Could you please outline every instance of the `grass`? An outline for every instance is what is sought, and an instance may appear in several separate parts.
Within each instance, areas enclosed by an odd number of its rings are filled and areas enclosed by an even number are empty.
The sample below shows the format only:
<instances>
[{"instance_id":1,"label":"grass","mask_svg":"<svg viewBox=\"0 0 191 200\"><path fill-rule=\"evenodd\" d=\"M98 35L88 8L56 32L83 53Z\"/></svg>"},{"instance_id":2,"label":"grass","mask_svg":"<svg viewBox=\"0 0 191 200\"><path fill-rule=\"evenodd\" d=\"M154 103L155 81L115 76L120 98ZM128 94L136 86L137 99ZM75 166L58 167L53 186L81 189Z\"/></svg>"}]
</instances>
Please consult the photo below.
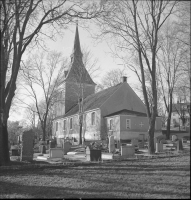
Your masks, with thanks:
<instances>
[{"instance_id":1,"label":"grass","mask_svg":"<svg viewBox=\"0 0 191 200\"><path fill-rule=\"evenodd\" d=\"M190 199L190 152L188 151L175 156L149 159L128 159L121 161L115 161L99 163L82 163L74 162L62 164L50 164L43 162L23 163L25 162L11 162L11 166L4 166L0 167L0 198L131 198L178 199Z\"/></svg>"}]
</instances>

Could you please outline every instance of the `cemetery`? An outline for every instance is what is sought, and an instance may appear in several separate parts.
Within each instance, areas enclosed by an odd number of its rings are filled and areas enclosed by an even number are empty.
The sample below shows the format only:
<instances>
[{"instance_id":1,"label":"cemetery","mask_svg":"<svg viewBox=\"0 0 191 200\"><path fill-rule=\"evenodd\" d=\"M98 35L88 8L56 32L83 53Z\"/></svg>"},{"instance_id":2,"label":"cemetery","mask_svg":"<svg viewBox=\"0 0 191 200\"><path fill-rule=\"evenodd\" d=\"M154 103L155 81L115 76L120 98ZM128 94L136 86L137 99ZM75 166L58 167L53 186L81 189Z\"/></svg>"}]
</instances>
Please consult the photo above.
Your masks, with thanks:
<instances>
[{"instance_id":1,"label":"cemetery","mask_svg":"<svg viewBox=\"0 0 191 200\"><path fill-rule=\"evenodd\" d=\"M85 198L118 198L163 198L167 199L176 198L190 198L190 144L184 139L182 144L183 150L181 150L180 140L173 136L170 141L163 138L157 139L155 156L149 157L147 153L147 140L143 146L135 150L134 144L139 146L139 141L133 140L131 144L123 144L119 150L111 135L107 145L96 142L88 143L86 147L82 147L71 145L66 147L58 145L52 139L46 147L48 152L43 155L40 152L41 148L37 148L39 153L33 153L33 161L31 161L31 147L28 134L32 132L28 131L23 133L21 144L20 157L16 160L12 160L12 166L0 166L0 198L74 198L78 197ZM17 157L13 152L12 158ZM171 151L171 155L166 153ZM162 147L158 146L162 143Z\"/></svg>"},{"instance_id":2,"label":"cemetery","mask_svg":"<svg viewBox=\"0 0 191 200\"><path fill-rule=\"evenodd\" d=\"M110 160L121 160L135 158L135 159L144 158L162 157L177 154L190 147L190 142L189 138L185 139L185 137L181 138L176 135L172 135L170 140L165 140L165 136L161 135L154 138L155 155L148 155L148 143L146 139L140 141L138 137L119 144L115 140L113 135L109 136L107 141L90 141L86 142L82 145L72 145L72 143L69 139L63 140L58 144L55 138L46 142L46 144L42 144L40 140L38 144L34 144L34 134L31 130L23 132L23 133L19 139L20 143L16 147L16 145L10 147L11 159L16 159L22 161L34 161L59 162L63 162L63 160L73 161L88 162L102 162ZM42 145L44 145L46 149L46 154L42 154Z\"/></svg>"},{"instance_id":3,"label":"cemetery","mask_svg":"<svg viewBox=\"0 0 191 200\"><path fill-rule=\"evenodd\" d=\"M167 199L176 198L190 198L190 139L189 134L183 136L180 134L172 134L170 140L166 140L165 135L159 135L154 138L155 153L151 155L148 154L148 142L146 137L133 138L129 140L124 140L118 143L113 135L108 136L108 140L86 141L81 145L74 145L70 139L63 139L57 140L53 138L44 142L40 141L34 142L34 132L30 130L23 132L18 139L18 144L10 147L11 166L0 166L0 198L74 198L78 197L85 198L114 198L163 198ZM42 153L43 145L46 149L46 153Z\"/></svg>"}]
</instances>

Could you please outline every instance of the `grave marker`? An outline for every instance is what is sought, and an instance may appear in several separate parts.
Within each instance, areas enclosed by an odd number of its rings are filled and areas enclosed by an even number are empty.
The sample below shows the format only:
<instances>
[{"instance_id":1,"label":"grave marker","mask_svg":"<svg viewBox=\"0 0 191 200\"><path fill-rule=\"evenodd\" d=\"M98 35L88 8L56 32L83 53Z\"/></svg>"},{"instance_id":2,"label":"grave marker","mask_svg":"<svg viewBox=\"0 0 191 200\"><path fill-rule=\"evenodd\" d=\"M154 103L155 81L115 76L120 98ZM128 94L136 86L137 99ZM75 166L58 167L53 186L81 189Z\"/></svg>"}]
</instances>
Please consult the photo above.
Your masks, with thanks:
<instances>
[{"instance_id":1,"label":"grave marker","mask_svg":"<svg viewBox=\"0 0 191 200\"><path fill-rule=\"evenodd\" d=\"M65 141L67 142L64 142L63 146L64 152L64 154L67 154L67 151L68 153L72 145L69 141Z\"/></svg>"},{"instance_id":2,"label":"grave marker","mask_svg":"<svg viewBox=\"0 0 191 200\"><path fill-rule=\"evenodd\" d=\"M115 145L114 136L110 136L109 139L109 153L113 153L115 150Z\"/></svg>"},{"instance_id":3,"label":"grave marker","mask_svg":"<svg viewBox=\"0 0 191 200\"><path fill-rule=\"evenodd\" d=\"M23 132L22 139L22 144L21 151L20 160L23 161L32 161L33 159L33 148L34 132L31 130Z\"/></svg>"},{"instance_id":4,"label":"grave marker","mask_svg":"<svg viewBox=\"0 0 191 200\"><path fill-rule=\"evenodd\" d=\"M126 157L133 157L135 154L135 147L132 145L123 145L125 146L121 146L121 156Z\"/></svg>"},{"instance_id":5,"label":"grave marker","mask_svg":"<svg viewBox=\"0 0 191 200\"><path fill-rule=\"evenodd\" d=\"M158 153L163 151L163 144L158 142L156 144L156 151L154 152Z\"/></svg>"},{"instance_id":6,"label":"grave marker","mask_svg":"<svg viewBox=\"0 0 191 200\"><path fill-rule=\"evenodd\" d=\"M135 138L131 140L131 144L134 145L138 145L138 140L139 139Z\"/></svg>"},{"instance_id":7,"label":"grave marker","mask_svg":"<svg viewBox=\"0 0 191 200\"><path fill-rule=\"evenodd\" d=\"M180 139L176 142L177 144L177 153L179 150L183 150L183 148L182 141Z\"/></svg>"}]
</instances>

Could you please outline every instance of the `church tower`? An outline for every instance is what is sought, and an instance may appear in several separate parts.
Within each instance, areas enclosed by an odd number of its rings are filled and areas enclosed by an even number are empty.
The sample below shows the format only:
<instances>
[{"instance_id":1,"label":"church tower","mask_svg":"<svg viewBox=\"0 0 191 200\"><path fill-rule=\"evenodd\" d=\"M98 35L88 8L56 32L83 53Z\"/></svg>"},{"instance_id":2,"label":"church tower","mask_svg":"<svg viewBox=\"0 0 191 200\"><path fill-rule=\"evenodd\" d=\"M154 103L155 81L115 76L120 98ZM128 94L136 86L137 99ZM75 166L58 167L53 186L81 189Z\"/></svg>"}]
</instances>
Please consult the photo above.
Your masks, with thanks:
<instances>
[{"instance_id":1,"label":"church tower","mask_svg":"<svg viewBox=\"0 0 191 200\"><path fill-rule=\"evenodd\" d=\"M76 31L75 35L73 51L71 55L71 62L67 71L65 71L64 76L65 74L64 81L62 88L62 93L60 97L64 100L60 103L59 107L58 105L56 109L57 110L56 115L59 116L66 114L70 109L80 101L90 95L95 93L95 87L96 85L91 78L85 67L83 63L83 55L81 51L79 35L78 28L78 23L76 26Z\"/></svg>"}]
</instances>

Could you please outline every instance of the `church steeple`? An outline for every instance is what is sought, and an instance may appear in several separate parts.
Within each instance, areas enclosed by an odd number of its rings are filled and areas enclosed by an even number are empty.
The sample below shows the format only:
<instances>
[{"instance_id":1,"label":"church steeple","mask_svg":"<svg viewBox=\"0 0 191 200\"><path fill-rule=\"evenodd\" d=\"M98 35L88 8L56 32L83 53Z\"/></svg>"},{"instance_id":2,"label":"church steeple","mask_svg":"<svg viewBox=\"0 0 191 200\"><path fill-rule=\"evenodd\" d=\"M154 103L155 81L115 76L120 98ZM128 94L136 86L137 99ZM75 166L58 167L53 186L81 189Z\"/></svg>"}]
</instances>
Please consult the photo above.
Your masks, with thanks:
<instances>
[{"instance_id":1,"label":"church steeple","mask_svg":"<svg viewBox=\"0 0 191 200\"><path fill-rule=\"evenodd\" d=\"M73 62L74 57L78 57L78 58L82 59L83 53L82 55L80 44L79 34L78 29L78 21L76 24L76 31L75 35L74 44L73 51L71 55L71 59Z\"/></svg>"},{"instance_id":2,"label":"church steeple","mask_svg":"<svg viewBox=\"0 0 191 200\"><path fill-rule=\"evenodd\" d=\"M69 69L65 77L66 82L67 81L71 81L74 82L83 83L81 82L88 84L96 86L94 85L96 85L91 78L83 63L82 57L83 55L81 51L79 35L78 28L78 24L76 24L76 30L74 42L73 52L71 55L71 61Z\"/></svg>"},{"instance_id":3,"label":"church steeple","mask_svg":"<svg viewBox=\"0 0 191 200\"><path fill-rule=\"evenodd\" d=\"M69 66L67 71L65 71L65 75L63 85L63 93L64 103L62 104L63 110L63 114L67 113L71 108L79 102L79 98L82 98L82 93L84 99L88 96L94 94L95 92L95 84L89 74L84 64L83 63L82 55L83 55L81 51L79 35L78 29L78 25L77 23L76 28L75 38L74 41L73 52L71 55L71 62ZM62 108L58 109L61 110L61 109Z\"/></svg>"}]
</instances>

